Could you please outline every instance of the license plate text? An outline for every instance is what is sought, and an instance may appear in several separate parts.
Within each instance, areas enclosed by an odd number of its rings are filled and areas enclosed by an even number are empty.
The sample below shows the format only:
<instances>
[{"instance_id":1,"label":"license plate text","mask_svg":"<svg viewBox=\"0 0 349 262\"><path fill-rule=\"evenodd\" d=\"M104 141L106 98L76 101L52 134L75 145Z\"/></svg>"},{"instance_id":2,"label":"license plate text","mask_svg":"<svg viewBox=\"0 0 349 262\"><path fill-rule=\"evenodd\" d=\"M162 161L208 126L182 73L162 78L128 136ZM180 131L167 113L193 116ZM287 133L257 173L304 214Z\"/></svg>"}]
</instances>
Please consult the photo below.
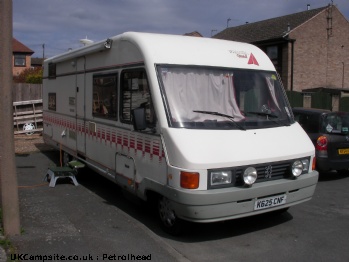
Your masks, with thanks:
<instances>
[{"instance_id":1,"label":"license plate text","mask_svg":"<svg viewBox=\"0 0 349 262\"><path fill-rule=\"evenodd\" d=\"M347 149L338 149L338 154L341 154L339 155L344 154L349 154L349 148L345 148Z\"/></svg>"},{"instance_id":2,"label":"license plate text","mask_svg":"<svg viewBox=\"0 0 349 262\"><path fill-rule=\"evenodd\" d=\"M280 196L276 196L260 199L255 202L254 210L256 210L268 208L285 204L286 202L286 195L278 195Z\"/></svg>"}]
</instances>

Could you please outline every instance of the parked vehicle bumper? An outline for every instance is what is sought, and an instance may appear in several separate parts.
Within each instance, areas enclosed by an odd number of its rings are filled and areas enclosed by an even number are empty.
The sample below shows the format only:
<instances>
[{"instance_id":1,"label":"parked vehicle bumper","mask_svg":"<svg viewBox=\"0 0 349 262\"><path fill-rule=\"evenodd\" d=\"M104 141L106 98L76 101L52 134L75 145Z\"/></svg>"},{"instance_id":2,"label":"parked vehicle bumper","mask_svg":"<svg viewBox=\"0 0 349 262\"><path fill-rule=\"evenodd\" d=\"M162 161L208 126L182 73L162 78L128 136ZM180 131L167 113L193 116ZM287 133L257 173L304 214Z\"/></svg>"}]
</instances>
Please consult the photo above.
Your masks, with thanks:
<instances>
[{"instance_id":1,"label":"parked vehicle bumper","mask_svg":"<svg viewBox=\"0 0 349 262\"><path fill-rule=\"evenodd\" d=\"M250 188L230 188L201 191L181 191L173 189L167 197L172 201L172 208L177 216L182 219L195 222L200 222L204 223L209 222L221 221L250 216L285 208L310 200L314 193L318 179L318 171L312 171L311 173L303 175L295 180L290 180L284 179L255 184ZM270 208L254 211L255 202L259 199L275 195L286 195L286 204Z\"/></svg>"},{"instance_id":2,"label":"parked vehicle bumper","mask_svg":"<svg viewBox=\"0 0 349 262\"><path fill-rule=\"evenodd\" d=\"M321 172L322 171L334 170L338 170L349 169L349 159L339 159L341 160L335 159L330 159L326 157L317 157L316 162L316 169Z\"/></svg>"}]
</instances>

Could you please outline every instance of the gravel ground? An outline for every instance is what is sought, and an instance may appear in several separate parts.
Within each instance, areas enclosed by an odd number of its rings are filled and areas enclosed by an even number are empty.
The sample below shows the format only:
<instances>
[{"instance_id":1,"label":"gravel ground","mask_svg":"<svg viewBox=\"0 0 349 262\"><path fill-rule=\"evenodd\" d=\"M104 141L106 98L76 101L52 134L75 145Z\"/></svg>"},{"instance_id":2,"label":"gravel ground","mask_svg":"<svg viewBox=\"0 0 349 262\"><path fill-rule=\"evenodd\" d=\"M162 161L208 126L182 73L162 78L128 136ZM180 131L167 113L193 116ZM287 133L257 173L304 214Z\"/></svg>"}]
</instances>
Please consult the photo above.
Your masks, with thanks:
<instances>
[{"instance_id":1,"label":"gravel ground","mask_svg":"<svg viewBox=\"0 0 349 262\"><path fill-rule=\"evenodd\" d=\"M53 150L53 148L45 144L41 133L34 133L36 134L28 135L23 134L15 135L14 134L15 153L18 154L27 154L35 152Z\"/></svg>"}]
</instances>

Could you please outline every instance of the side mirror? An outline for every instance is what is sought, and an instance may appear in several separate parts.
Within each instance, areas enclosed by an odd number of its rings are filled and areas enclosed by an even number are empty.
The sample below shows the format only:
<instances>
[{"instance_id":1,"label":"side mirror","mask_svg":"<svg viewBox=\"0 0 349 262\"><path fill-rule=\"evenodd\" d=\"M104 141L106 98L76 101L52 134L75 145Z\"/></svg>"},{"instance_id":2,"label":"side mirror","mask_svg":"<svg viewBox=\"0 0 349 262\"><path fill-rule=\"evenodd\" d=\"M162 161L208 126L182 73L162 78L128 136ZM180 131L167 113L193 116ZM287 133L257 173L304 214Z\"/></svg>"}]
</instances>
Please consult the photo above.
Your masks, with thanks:
<instances>
[{"instance_id":1,"label":"side mirror","mask_svg":"<svg viewBox=\"0 0 349 262\"><path fill-rule=\"evenodd\" d=\"M133 109L131 113L132 117L132 122L134 129L134 130L139 131L144 130L147 128L146 119L145 108L139 107L140 108Z\"/></svg>"}]
</instances>

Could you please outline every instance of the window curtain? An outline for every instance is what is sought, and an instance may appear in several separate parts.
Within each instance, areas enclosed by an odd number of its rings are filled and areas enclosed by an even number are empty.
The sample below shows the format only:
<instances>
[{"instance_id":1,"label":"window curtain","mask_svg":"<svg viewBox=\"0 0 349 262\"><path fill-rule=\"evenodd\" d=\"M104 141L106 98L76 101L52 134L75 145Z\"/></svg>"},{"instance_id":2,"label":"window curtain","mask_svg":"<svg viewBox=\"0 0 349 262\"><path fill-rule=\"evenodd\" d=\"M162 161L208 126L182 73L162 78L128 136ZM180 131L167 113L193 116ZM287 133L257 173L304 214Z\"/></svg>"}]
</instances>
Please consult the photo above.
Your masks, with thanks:
<instances>
[{"instance_id":1,"label":"window curtain","mask_svg":"<svg viewBox=\"0 0 349 262\"><path fill-rule=\"evenodd\" d=\"M224 72L201 69L197 70L190 69L190 71L183 68L172 68L170 69L162 69L162 78L172 118L172 121L181 122L186 122L190 121L199 122L207 120L222 120L226 121L226 118L205 114L192 112L195 110L216 112L232 116L236 122L244 118L240 111L236 102L233 81L233 74Z\"/></svg>"}]
</instances>

